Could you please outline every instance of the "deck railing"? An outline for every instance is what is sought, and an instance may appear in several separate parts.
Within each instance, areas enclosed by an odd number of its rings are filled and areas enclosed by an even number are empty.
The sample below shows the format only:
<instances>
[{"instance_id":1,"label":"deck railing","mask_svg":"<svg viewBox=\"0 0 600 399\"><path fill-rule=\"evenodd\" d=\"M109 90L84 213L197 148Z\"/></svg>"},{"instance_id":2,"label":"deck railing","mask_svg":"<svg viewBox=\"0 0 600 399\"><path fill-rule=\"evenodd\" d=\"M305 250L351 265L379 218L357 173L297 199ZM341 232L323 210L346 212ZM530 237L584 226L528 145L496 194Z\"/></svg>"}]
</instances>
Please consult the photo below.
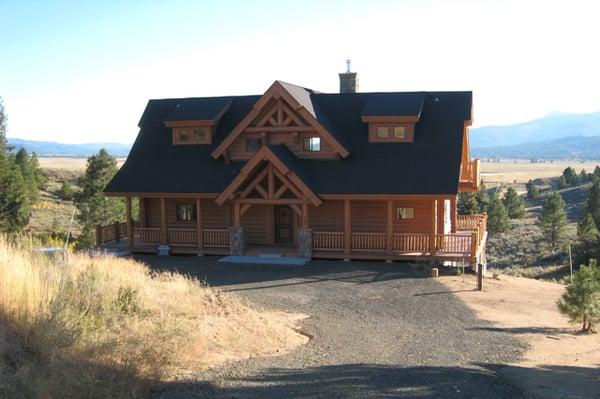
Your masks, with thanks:
<instances>
[{"instance_id":1,"label":"deck railing","mask_svg":"<svg viewBox=\"0 0 600 399\"><path fill-rule=\"evenodd\" d=\"M469 162L465 163L461 163L460 170L460 182L464 184L466 183L476 190L479 188L480 180L480 159L474 159Z\"/></svg>"},{"instance_id":2,"label":"deck railing","mask_svg":"<svg viewBox=\"0 0 600 399\"><path fill-rule=\"evenodd\" d=\"M465 257L470 256L472 249L472 235L466 235L449 234L445 235L435 235L435 247L434 249L435 253L448 254L464 255Z\"/></svg>"},{"instance_id":3,"label":"deck railing","mask_svg":"<svg viewBox=\"0 0 600 399\"><path fill-rule=\"evenodd\" d=\"M351 233L351 249L355 251L362 252L380 252L386 250L387 240L386 233L376 233L367 232L363 233Z\"/></svg>"},{"instance_id":4,"label":"deck railing","mask_svg":"<svg viewBox=\"0 0 600 399\"><path fill-rule=\"evenodd\" d=\"M344 249L344 232L313 232L313 248L316 249L326 251L340 251Z\"/></svg>"},{"instance_id":5,"label":"deck railing","mask_svg":"<svg viewBox=\"0 0 600 399\"><path fill-rule=\"evenodd\" d=\"M133 242L134 246L139 246L156 245L160 243L161 229L159 228L137 227L133 229Z\"/></svg>"},{"instance_id":6,"label":"deck railing","mask_svg":"<svg viewBox=\"0 0 600 399\"><path fill-rule=\"evenodd\" d=\"M127 223L123 222L116 222L111 224L101 225L96 226L96 239L97 247L104 243L118 241L127 237Z\"/></svg>"},{"instance_id":7,"label":"deck railing","mask_svg":"<svg viewBox=\"0 0 600 399\"><path fill-rule=\"evenodd\" d=\"M168 228L168 240L169 244L173 246L194 247L198 245L197 236L197 229L175 228Z\"/></svg>"},{"instance_id":8,"label":"deck railing","mask_svg":"<svg viewBox=\"0 0 600 399\"><path fill-rule=\"evenodd\" d=\"M424 252L429 251L430 247L430 236L426 234L412 234L398 233L393 235L393 252Z\"/></svg>"},{"instance_id":9,"label":"deck railing","mask_svg":"<svg viewBox=\"0 0 600 399\"><path fill-rule=\"evenodd\" d=\"M225 229L203 229L203 236L204 246L207 247L224 248L228 248L230 244L229 241L229 231Z\"/></svg>"}]
</instances>

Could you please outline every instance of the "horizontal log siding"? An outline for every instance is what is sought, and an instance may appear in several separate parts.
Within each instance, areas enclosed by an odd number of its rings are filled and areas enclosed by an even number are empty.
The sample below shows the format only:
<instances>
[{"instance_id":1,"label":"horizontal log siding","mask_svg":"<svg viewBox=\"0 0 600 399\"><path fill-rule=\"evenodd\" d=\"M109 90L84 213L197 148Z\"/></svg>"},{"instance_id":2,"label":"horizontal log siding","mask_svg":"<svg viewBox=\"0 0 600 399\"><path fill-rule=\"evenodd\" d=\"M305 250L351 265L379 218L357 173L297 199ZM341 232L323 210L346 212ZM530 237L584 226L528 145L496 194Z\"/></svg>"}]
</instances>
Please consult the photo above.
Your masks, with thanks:
<instances>
[{"instance_id":1,"label":"horizontal log siding","mask_svg":"<svg viewBox=\"0 0 600 399\"><path fill-rule=\"evenodd\" d=\"M241 224L244 228L247 235L247 244L273 244L273 221L274 213L273 206L267 205L252 205L241 218Z\"/></svg>"},{"instance_id":2,"label":"horizontal log siding","mask_svg":"<svg viewBox=\"0 0 600 399\"><path fill-rule=\"evenodd\" d=\"M431 233L431 219L432 205L430 200L425 200L421 201L408 201L394 202L393 211L393 233ZM396 219L396 207L401 207L414 208L414 219L406 219L400 220Z\"/></svg>"},{"instance_id":3,"label":"horizontal log siding","mask_svg":"<svg viewBox=\"0 0 600 399\"><path fill-rule=\"evenodd\" d=\"M375 233L385 233L387 224L387 206L386 202L372 201L365 201L361 202L357 201L355 202L351 202L351 229L352 233L368 232Z\"/></svg>"},{"instance_id":4,"label":"horizontal log siding","mask_svg":"<svg viewBox=\"0 0 600 399\"><path fill-rule=\"evenodd\" d=\"M202 200L203 227L206 229L228 229L230 226L230 209L229 205L218 206L213 200ZM189 204L195 206L195 199L166 199L167 221L167 226L177 228L187 228L196 229L196 221L184 222L176 220L176 204ZM145 205L146 227L161 227L161 219L160 198L145 198Z\"/></svg>"},{"instance_id":5,"label":"horizontal log siding","mask_svg":"<svg viewBox=\"0 0 600 399\"><path fill-rule=\"evenodd\" d=\"M335 152L332 147L322 136L320 142L321 150L316 152L303 151L303 138L308 137L321 137L316 133L299 133L298 138L294 137L290 132L284 133L268 133L268 138L269 144L286 144L291 151L299 158L322 159L335 159ZM246 152L245 147L245 137L261 137L254 133L240 135L229 148L231 160L248 160L254 154Z\"/></svg>"},{"instance_id":6,"label":"horizontal log siding","mask_svg":"<svg viewBox=\"0 0 600 399\"><path fill-rule=\"evenodd\" d=\"M339 232L343 231L343 201L325 201L318 207L309 207L309 227L315 231L335 232Z\"/></svg>"}]
</instances>

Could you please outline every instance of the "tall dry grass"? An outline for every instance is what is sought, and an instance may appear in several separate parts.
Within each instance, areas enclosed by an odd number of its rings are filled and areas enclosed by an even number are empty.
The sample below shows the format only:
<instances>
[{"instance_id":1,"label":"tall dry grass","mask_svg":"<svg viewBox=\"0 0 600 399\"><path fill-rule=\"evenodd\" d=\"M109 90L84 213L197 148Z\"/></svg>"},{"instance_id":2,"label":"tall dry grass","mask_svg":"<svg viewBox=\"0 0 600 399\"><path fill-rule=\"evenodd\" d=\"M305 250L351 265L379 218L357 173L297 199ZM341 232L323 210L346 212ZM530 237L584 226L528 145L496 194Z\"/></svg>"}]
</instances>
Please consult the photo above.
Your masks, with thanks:
<instances>
[{"instance_id":1,"label":"tall dry grass","mask_svg":"<svg viewBox=\"0 0 600 399\"><path fill-rule=\"evenodd\" d=\"M22 245L10 244L4 237L0 237L0 353L0 397L137 397L158 381L182 377L227 360L283 352L307 341L292 329L298 316L257 309L219 291L205 286L200 282L177 274L166 273L154 274L142 264L131 260L108 257L93 258L71 253L67 259L50 258Z\"/></svg>"}]
</instances>

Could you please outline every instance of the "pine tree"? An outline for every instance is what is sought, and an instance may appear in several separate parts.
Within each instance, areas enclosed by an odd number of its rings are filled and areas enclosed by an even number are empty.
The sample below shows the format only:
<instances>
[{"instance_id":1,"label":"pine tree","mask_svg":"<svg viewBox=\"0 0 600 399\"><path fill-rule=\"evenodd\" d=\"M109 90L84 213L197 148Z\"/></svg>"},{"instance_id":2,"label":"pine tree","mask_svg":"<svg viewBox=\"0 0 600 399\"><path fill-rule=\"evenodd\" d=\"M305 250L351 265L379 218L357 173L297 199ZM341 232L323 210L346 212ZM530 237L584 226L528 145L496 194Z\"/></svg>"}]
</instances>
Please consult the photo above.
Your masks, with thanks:
<instances>
[{"instance_id":1,"label":"pine tree","mask_svg":"<svg viewBox=\"0 0 600 399\"><path fill-rule=\"evenodd\" d=\"M582 169L579 175L579 179L580 183L584 183L589 181L590 179L590 174L587 173L585 169Z\"/></svg>"},{"instance_id":2,"label":"pine tree","mask_svg":"<svg viewBox=\"0 0 600 399\"><path fill-rule=\"evenodd\" d=\"M6 143L6 117L1 97L0 99L0 231L7 232L17 232L23 228L28 223L31 213L30 192L23 178L20 167L16 164L14 156L9 153Z\"/></svg>"},{"instance_id":3,"label":"pine tree","mask_svg":"<svg viewBox=\"0 0 600 399\"><path fill-rule=\"evenodd\" d=\"M457 208L458 214L465 215L472 215L480 213L480 209L479 204L477 200L477 193L471 193L467 192L465 193L459 193L457 203Z\"/></svg>"},{"instance_id":4,"label":"pine tree","mask_svg":"<svg viewBox=\"0 0 600 399\"><path fill-rule=\"evenodd\" d=\"M596 177L600 177L600 165L596 165L595 169L594 167L593 175Z\"/></svg>"},{"instance_id":5,"label":"pine tree","mask_svg":"<svg viewBox=\"0 0 600 399\"><path fill-rule=\"evenodd\" d=\"M597 259L600 254L600 247L599 242L600 234L590 213L586 213L582 219L578 224L577 233L577 242L573 248L573 257L576 264L584 264L588 263L590 259Z\"/></svg>"},{"instance_id":6,"label":"pine tree","mask_svg":"<svg viewBox=\"0 0 600 399\"><path fill-rule=\"evenodd\" d=\"M525 208L523 199L516 191L513 187L509 187L507 191L504 196L503 203L508 213L509 218L513 219L517 219L522 218L525 214Z\"/></svg>"},{"instance_id":7,"label":"pine tree","mask_svg":"<svg viewBox=\"0 0 600 399\"><path fill-rule=\"evenodd\" d=\"M532 180L529 180L526 184L527 194L527 198L530 200L534 200L538 198L539 196L539 190Z\"/></svg>"},{"instance_id":8,"label":"pine tree","mask_svg":"<svg viewBox=\"0 0 600 399\"><path fill-rule=\"evenodd\" d=\"M561 175L558 182L558 189L563 189L568 187L568 184L566 179L564 175Z\"/></svg>"},{"instance_id":9,"label":"pine tree","mask_svg":"<svg viewBox=\"0 0 600 399\"><path fill-rule=\"evenodd\" d=\"M558 243L561 242L564 236L564 230L566 226L566 214L564 208L564 202L561 195L555 192L546 198L542 209L542 213L538 219L538 223L542 231L544 238L551 243L552 248L555 248Z\"/></svg>"},{"instance_id":10,"label":"pine tree","mask_svg":"<svg viewBox=\"0 0 600 399\"><path fill-rule=\"evenodd\" d=\"M488 206L490 199L490 195L484 184L482 183L479 190L476 195L476 199L479 207L479 212L486 212L488 208Z\"/></svg>"},{"instance_id":11,"label":"pine tree","mask_svg":"<svg viewBox=\"0 0 600 399\"><path fill-rule=\"evenodd\" d=\"M32 165L31 159L27 151L23 147L15 154L15 162L19 167L21 171L21 175L23 176L24 182L29 193L31 203L36 203L39 199L39 187L37 178L37 174Z\"/></svg>"},{"instance_id":12,"label":"pine tree","mask_svg":"<svg viewBox=\"0 0 600 399\"><path fill-rule=\"evenodd\" d=\"M581 265L579 269L574 275L572 284L567 287L565 292L557 303L559 311L569 317L570 323L582 323L582 329L585 333L591 330L593 323L600 321L600 268L597 266L596 261L592 260L589 266Z\"/></svg>"},{"instance_id":13,"label":"pine tree","mask_svg":"<svg viewBox=\"0 0 600 399\"><path fill-rule=\"evenodd\" d=\"M496 233L506 231L511 226L507 211L503 203L498 196L494 193L489 196L489 201L487 210L488 218L487 226L490 233Z\"/></svg>"},{"instance_id":14,"label":"pine tree","mask_svg":"<svg viewBox=\"0 0 600 399\"><path fill-rule=\"evenodd\" d=\"M577 184L579 180L578 176L574 169L573 168L569 166L563 172L563 176L565 181L568 186L573 186Z\"/></svg>"},{"instance_id":15,"label":"pine tree","mask_svg":"<svg viewBox=\"0 0 600 399\"><path fill-rule=\"evenodd\" d=\"M103 190L110 180L114 176L117 171L117 162L115 158L109 154L105 149L101 149L98 154L92 156L88 159L85 173L80 180L81 191L76 198L76 203L80 213L78 218L83 227L82 232L81 242L83 246L90 246L94 243L93 236L97 224L114 222L125 219L123 202L116 198L111 198L104 196Z\"/></svg>"},{"instance_id":16,"label":"pine tree","mask_svg":"<svg viewBox=\"0 0 600 399\"><path fill-rule=\"evenodd\" d=\"M65 179L64 179L58 192L58 196L62 199L68 201L73 200L75 193L75 191L72 184L71 184L69 180Z\"/></svg>"},{"instance_id":17,"label":"pine tree","mask_svg":"<svg viewBox=\"0 0 600 399\"><path fill-rule=\"evenodd\" d=\"M597 228L600 226L600 178L595 178L589 192L587 201L586 206L586 213L590 213L593 218Z\"/></svg>"}]
</instances>

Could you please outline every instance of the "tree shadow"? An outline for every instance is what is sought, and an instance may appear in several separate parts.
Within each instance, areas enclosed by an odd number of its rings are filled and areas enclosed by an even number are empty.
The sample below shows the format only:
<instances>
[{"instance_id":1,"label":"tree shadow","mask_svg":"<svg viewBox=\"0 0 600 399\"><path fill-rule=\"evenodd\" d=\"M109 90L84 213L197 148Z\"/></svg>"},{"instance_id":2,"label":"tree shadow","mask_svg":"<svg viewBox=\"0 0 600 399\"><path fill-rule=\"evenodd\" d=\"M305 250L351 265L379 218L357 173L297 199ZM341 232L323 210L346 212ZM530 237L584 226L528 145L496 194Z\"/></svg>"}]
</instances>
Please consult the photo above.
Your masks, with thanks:
<instances>
[{"instance_id":1,"label":"tree shadow","mask_svg":"<svg viewBox=\"0 0 600 399\"><path fill-rule=\"evenodd\" d=\"M162 257L154 255L138 255L133 258L150 267L155 272L174 272L205 281L211 286L217 287L259 283L269 283L248 287L232 288L233 291L239 291L317 283L325 281L335 281L360 285L400 279L418 279L427 277L426 273L417 269L414 264L399 262L394 263L355 261L350 262L323 260L313 260L302 266L222 263L218 261L221 257L211 256L200 257L194 256L180 256Z\"/></svg>"},{"instance_id":2,"label":"tree shadow","mask_svg":"<svg viewBox=\"0 0 600 399\"><path fill-rule=\"evenodd\" d=\"M229 378L222 385L207 382L193 383L174 383L166 385L154 393L153 398L190 397L231 398L391 398L399 397L408 398L530 398L521 388L513 384L496 371L483 368L441 367L399 367L369 364L345 364L337 365L310 367L299 369L287 369L275 368L266 370L259 375Z\"/></svg>"}]
</instances>

